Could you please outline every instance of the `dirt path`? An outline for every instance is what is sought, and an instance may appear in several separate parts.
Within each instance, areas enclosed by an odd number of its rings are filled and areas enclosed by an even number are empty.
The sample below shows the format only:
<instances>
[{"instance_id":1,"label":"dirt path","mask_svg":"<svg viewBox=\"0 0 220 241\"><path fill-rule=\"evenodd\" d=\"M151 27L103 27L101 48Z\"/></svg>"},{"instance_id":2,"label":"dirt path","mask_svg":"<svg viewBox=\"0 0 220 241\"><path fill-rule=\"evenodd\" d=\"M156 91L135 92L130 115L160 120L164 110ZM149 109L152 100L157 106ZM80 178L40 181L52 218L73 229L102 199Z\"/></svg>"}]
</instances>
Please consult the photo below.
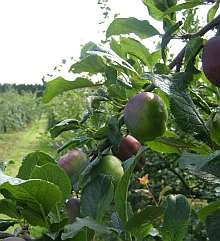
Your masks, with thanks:
<instances>
[{"instance_id":1,"label":"dirt path","mask_svg":"<svg viewBox=\"0 0 220 241\"><path fill-rule=\"evenodd\" d=\"M41 147L40 138L45 131L46 127L47 121L46 119L41 119L40 121L36 122L29 127L25 128L24 130L7 134L1 134L0 137L0 160L7 161L8 161L8 164L6 169L6 173L7 175L16 176L19 167L24 156L29 153L36 150L42 149ZM45 145L45 149L49 149L49 147Z\"/></svg>"}]
</instances>

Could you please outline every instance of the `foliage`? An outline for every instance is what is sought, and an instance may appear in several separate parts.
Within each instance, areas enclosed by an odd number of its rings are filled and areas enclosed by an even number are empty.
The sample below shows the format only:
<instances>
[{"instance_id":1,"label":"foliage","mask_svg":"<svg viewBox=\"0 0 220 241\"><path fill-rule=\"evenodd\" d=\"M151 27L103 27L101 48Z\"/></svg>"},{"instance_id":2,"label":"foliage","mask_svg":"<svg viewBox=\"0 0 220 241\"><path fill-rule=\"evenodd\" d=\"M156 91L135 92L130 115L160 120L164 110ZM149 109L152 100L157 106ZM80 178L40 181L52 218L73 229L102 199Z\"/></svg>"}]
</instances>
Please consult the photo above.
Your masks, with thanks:
<instances>
[{"instance_id":1,"label":"foliage","mask_svg":"<svg viewBox=\"0 0 220 241\"><path fill-rule=\"evenodd\" d=\"M201 51L205 43L204 35L220 25L220 16L214 17L218 3L214 4L208 14L208 24L201 28L197 13L201 5L210 4L201 0L177 1L150 1L142 1L152 18L161 22L164 28L161 34L151 21L132 18L115 18L106 31L106 40L104 45L89 44L83 49L81 58L70 66L70 70L73 74L73 81L59 77L47 83L43 101L55 101L56 110L60 111L58 121L50 130L53 139L68 132L71 139L57 150L62 153L74 148L81 148L88 155L88 162L78 177L74 176L69 178L53 158L42 152L34 152L24 158L17 179L0 173L0 191L4 198L0 202L0 211L17 221L28 223L33 226L39 226L45 229L44 236L51 240L121 240L127 241L162 240L166 241L201 240L219 241L219 206L220 151L218 143L213 142L208 122L218 110L220 99L219 89L206 79L201 66ZM124 175L116 182L110 172L99 172L99 175L93 175L105 162L105 155L111 155L117 149L122 137L129 132L124 119L124 109L130 98L142 92L152 92L161 97L169 112L169 117L166 133L150 141L145 141L135 154L122 163ZM80 199L80 215L70 224L64 211L66 200L73 196ZM170 46L174 38L185 44L184 48L174 58ZM152 52L146 43L152 37L157 37L160 43ZM146 159L144 170L135 172L136 165L143 155ZM65 106L61 96L65 91L69 104ZM184 12L183 21L178 21ZM189 26L195 22L194 28ZM61 121L62 117L69 118ZM65 113L71 114L66 117Z\"/></svg>"},{"instance_id":2,"label":"foliage","mask_svg":"<svg viewBox=\"0 0 220 241\"><path fill-rule=\"evenodd\" d=\"M13 130L17 130L22 128L28 124L32 121L34 121L38 119L40 115L39 101L37 100L36 95L31 93L32 92L23 92L22 94L18 94L18 92L12 89L5 92L1 93L0 100L0 133L4 133Z\"/></svg>"}]
</instances>

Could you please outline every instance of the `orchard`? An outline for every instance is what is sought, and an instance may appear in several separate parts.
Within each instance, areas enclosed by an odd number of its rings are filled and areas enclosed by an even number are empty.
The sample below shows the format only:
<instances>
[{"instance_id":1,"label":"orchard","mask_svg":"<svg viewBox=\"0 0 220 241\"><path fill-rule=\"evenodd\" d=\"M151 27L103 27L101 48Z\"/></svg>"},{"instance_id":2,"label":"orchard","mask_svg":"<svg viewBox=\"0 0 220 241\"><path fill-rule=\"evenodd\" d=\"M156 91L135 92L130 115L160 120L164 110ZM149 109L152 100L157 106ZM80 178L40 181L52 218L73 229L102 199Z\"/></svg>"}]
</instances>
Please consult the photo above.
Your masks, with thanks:
<instances>
[{"instance_id":1,"label":"orchard","mask_svg":"<svg viewBox=\"0 0 220 241\"><path fill-rule=\"evenodd\" d=\"M58 122L49 130L53 140L69 132L70 139L57 149L58 159L39 150L28 154L24 157L16 178L0 173L0 191L2 195L0 202L0 213L10 218L0 220L0 239L7 241L32 240L113 241L206 241L220 241L220 88L220 29L219 0L186 0L182 1L172 0L142 0L150 20L141 20L133 17L125 18L115 18L106 29L106 39L100 44L90 42L82 48L80 58L70 66L69 71L74 78L68 80L60 76L46 83L42 102L49 103L54 97L58 98L65 92L80 90L85 91L83 98L89 99L88 104L79 118L65 119ZM32 233L33 227L41 231L39 237L34 237ZM71 108L80 106L78 101L72 101ZM62 107L62 101L57 101L57 108Z\"/></svg>"}]
</instances>

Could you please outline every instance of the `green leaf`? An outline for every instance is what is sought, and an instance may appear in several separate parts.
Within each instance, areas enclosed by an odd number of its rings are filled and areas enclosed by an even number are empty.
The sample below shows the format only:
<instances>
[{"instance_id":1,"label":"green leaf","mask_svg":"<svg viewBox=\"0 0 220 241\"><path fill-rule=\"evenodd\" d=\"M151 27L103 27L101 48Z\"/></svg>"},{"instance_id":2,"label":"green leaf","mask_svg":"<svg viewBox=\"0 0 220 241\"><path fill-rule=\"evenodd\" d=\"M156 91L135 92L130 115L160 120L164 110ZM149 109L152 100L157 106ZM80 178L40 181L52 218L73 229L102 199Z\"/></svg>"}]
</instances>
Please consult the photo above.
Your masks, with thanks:
<instances>
[{"instance_id":1,"label":"green leaf","mask_svg":"<svg viewBox=\"0 0 220 241\"><path fill-rule=\"evenodd\" d=\"M67 225L64 227L64 231L62 234L61 239L64 240L75 237L82 229L86 227L100 234L105 234L109 235L112 233L112 229L108 227L101 224L95 223L97 222L88 217L84 217L86 218L76 218L76 220L74 223Z\"/></svg>"},{"instance_id":2,"label":"green leaf","mask_svg":"<svg viewBox=\"0 0 220 241\"><path fill-rule=\"evenodd\" d=\"M189 0L185 2L180 4L175 5L166 10L163 15L164 16L168 15L174 12L180 11L186 9L190 9L196 7L196 6L204 4L204 1L202 0Z\"/></svg>"},{"instance_id":3,"label":"green leaf","mask_svg":"<svg viewBox=\"0 0 220 241\"><path fill-rule=\"evenodd\" d=\"M16 219L19 218L19 215L17 211L18 211L16 207L16 202L13 201L9 199L1 199L0 202L0 213Z\"/></svg>"},{"instance_id":4,"label":"green leaf","mask_svg":"<svg viewBox=\"0 0 220 241\"><path fill-rule=\"evenodd\" d=\"M193 102L191 97L187 91L186 85L192 76L192 72L182 72L184 73L179 73L172 76L162 75L149 74L145 73L145 78L150 79L154 84L154 85L158 87L170 97L170 109L172 113L179 128L185 132L192 135L199 140L201 140L209 145L211 142L209 132L205 122Z\"/></svg>"},{"instance_id":5,"label":"green leaf","mask_svg":"<svg viewBox=\"0 0 220 241\"><path fill-rule=\"evenodd\" d=\"M179 128L185 132L195 136L195 138L199 139L208 144L210 144L211 143L208 129L207 128L206 124L193 102L191 97L187 91L185 85L186 87L186 82L187 80L188 82L192 75L191 74L193 73L184 72L186 73L180 73L174 76L173 80L173 84L171 86L171 90L172 92L170 96L170 109L175 118L175 120Z\"/></svg>"},{"instance_id":6,"label":"green leaf","mask_svg":"<svg viewBox=\"0 0 220 241\"><path fill-rule=\"evenodd\" d=\"M25 179L29 179L31 173L34 167L38 165L39 166L41 166L48 163L56 163L54 159L49 155L43 152L39 151L37 151L27 154L22 161L22 163L17 176L17 177L27 180Z\"/></svg>"},{"instance_id":7,"label":"green leaf","mask_svg":"<svg viewBox=\"0 0 220 241\"><path fill-rule=\"evenodd\" d=\"M70 148L74 148L84 145L82 144L87 144L85 143L91 140L91 139L85 136L79 136L81 137L77 137L70 140L60 147L57 151L59 153L65 149L69 147Z\"/></svg>"},{"instance_id":8,"label":"green leaf","mask_svg":"<svg viewBox=\"0 0 220 241\"><path fill-rule=\"evenodd\" d=\"M168 44L173 37L173 34L179 29L182 24L182 22L180 21L176 23L169 28L167 32L163 35L161 45L161 54L164 62L166 62L166 49Z\"/></svg>"},{"instance_id":9,"label":"green leaf","mask_svg":"<svg viewBox=\"0 0 220 241\"><path fill-rule=\"evenodd\" d=\"M184 238L187 232L188 226L190 219L191 208L185 196L178 194L180 195L169 195L166 200L165 203L165 210L164 221L162 229L162 236L164 241L183 241Z\"/></svg>"},{"instance_id":10,"label":"green leaf","mask_svg":"<svg viewBox=\"0 0 220 241\"><path fill-rule=\"evenodd\" d=\"M119 121L116 117L112 117L109 121L108 126L108 138L112 145L113 145L113 149L117 149L120 142L121 142L122 136L121 132L120 131Z\"/></svg>"},{"instance_id":11,"label":"green leaf","mask_svg":"<svg viewBox=\"0 0 220 241\"><path fill-rule=\"evenodd\" d=\"M32 213L36 212L46 223L47 216L56 206L62 202L63 197L61 192L59 188L55 184L48 182L44 180L36 180L38 179L30 180L24 180L7 176L2 173L0 175L0 190L3 195L19 202L19 206L20 205L24 207L24 211L33 210ZM30 214L32 212L29 212L29 218L31 217ZM38 225L42 225L41 221Z\"/></svg>"},{"instance_id":12,"label":"green leaf","mask_svg":"<svg viewBox=\"0 0 220 241\"><path fill-rule=\"evenodd\" d=\"M54 138L60 135L62 132L71 130L80 128L80 124L78 120L74 119L68 119L64 120L60 122L50 129L50 133L52 138Z\"/></svg>"},{"instance_id":13,"label":"green leaf","mask_svg":"<svg viewBox=\"0 0 220 241\"><path fill-rule=\"evenodd\" d=\"M64 170L59 167L60 166L53 164L49 163L41 166L36 166L33 170L30 177L32 179L40 179L56 184L60 189L63 194L63 196L64 200L68 198L69 197L71 193L72 187L70 179L67 175Z\"/></svg>"},{"instance_id":14,"label":"green leaf","mask_svg":"<svg viewBox=\"0 0 220 241\"><path fill-rule=\"evenodd\" d=\"M105 59L108 65L109 66L113 69L114 68L118 70L119 71L125 72L129 71L130 73L136 75L134 76L138 76L138 74L134 68L126 61L116 54L116 53L109 49L103 48L99 51L91 51L90 54L97 55ZM131 85L126 82L123 83L129 86Z\"/></svg>"},{"instance_id":15,"label":"green leaf","mask_svg":"<svg viewBox=\"0 0 220 241\"><path fill-rule=\"evenodd\" d=\"M146 6L148 10L149 14L150 15L157 20L161 20L163 16L163 12L156 7L155 2L156 1L143 0L143 2Z\"/></svg>"},{"instance_id":16,"label":"green leaf","mask_svg":"<svg viewBox=\"0 0 220 241\"><path fill-rule=\"evenodd\" d=\"M220 228L219 230L220 224L220 210L215 211L212 215L207 216L206 221L206 227L209 240L210 241L219 241L220 239Z\"/></svg>"},{"instance_id":17,"label":"green leaf","mask_svg":"<svg viewBox=\"0 0 220 241\"><path fill-rule=\"evenodd\" d=\"M84 45L83 46L81 49L80 54L80 59L82 59L88 56L89 55L88 52L91 51L98 49L98 45L95 43L91 41L88 42Z\"/></svg>"},{"instance_id":18,"label":"green leaf","mask_svg":"<svg viewBox=\"0 0 220 241\"><path fill-rule=\"evenodd\" d=\"M219 8L220 0L216 0L215 4L209 9L207 17L207 22L211 22L214 18Z\"/></svg>"},{"instance_id":19,"label":"green leaf","mask_svg":"<svg viewBox=\"0 0 220 241\"><path fill-rule=\"evenodd\" d=\"M110 177L106 176L99 176L92 181L93 182L88 183L84 189L83 190L81 196L81 215L84 216L89 216L95 219L100 222L105 212L109 207L113 199L114 191L114 186L112 182Z\"/></svg>"},{"instance_id":20,"label":"green leaf","mask_svg":"<svg viewBox=\"0 0 220 241\"><path fill-rule=\"evenodd\" d=\"M218 183L220 176L220 150L218 150L209 155L203 156L205 155L201 155L190 153L183 153L178 160L181 168L185 168L190 170L190 171L196 175L198 175L208 181L212 181L213 182L217 181Z\"/></svg>"},{"instance_id":21,"label":"green leaf","mask_svg":"<svg viewBox=\"0 0 220 241\"><path fill-rule=\"evenodd\" d=\"M120 42L113 38L111 38L110 46L113 51L119 56L124 59L126 59L126 54L123 49L120 43Z\"/></svg>"},{"instance_id":22,"label":"green leaf","mask_svg":"<svg viewBox=\"0 0 220 241\"><path fill-rule=\"evenodd\" d=\"M0 231L4 231L8 229L9 227L14 226L17 222L13 220L1 220L0 218Z\"/></svg>"},{"instance_id":23,"label":"green leaf","mask_svg":"<svg viewBox=\"0 0 220 241\"><path fill-rule=\"evenodd\" d=\"M71 71L74 73L78 73L87 72L91 74L96 74L104 71L106 66L103 60L104 59L99 56L93 55L88 55L88 56L79 61L75 63L70 67L70 71ZM92 51L94 51L93 49Z\"/></svg>"},{"instance_id":24,"label":"green leaf","mask_svg":"<svg viewBox=\"0 0 220 241\"><path fill-rule=\"evenodd\" d=\"M162 216L163 212L163 209L160 207L152 206L148 206L142 210L141 211L136 213L130 218L126 224L125 229L129 232L135 233L139 231L143 225L145 226L149 224L153 224L158 218Z\"/></svg>"},{"instance_id":25,"label":"green leaf","mask_svg":"<svg viewBox=\"0 0 220 241\"><path fill-rule=\"evenodd\" d=\"M199 144L187 143L182 140L176 137L171 137L164 135L166 136L159 137L155 139L156 140L150 142L146 142L146 145L150 147L152 150L163 153L181 153L179 152L183 149L189 149L196 152L200 154L207 154L211 153L211 149L207 145L203 144L204 145Z\"/></svg>"},{"instance_id":26,"label":"green leaf","mask_svg":"<svg viewBox=\"0 0 220 241\"><path fill-rule=\"evenodd\" d=\"M159 35L159 33L156 28L155 28L146 20L141 21L133 17L129 18L117 18L111 23L106 32L106 36L107 38L113 35L128 34L133 33L140 37L141 38L146 38L151 37L157 35Z\"/></svg>"},{"instance_id":27,"label":"green leaf","mask_svg":"<svg viewBox=\"0 0 220 241\"><path fill-rule=\"evenodd\" d=\"M141 60L144 64L150 68L152 68L153 64L151 59L151 55L149 51L142 43L135 39L131 38L121 38L120 43L121 48L122 46L123 52L125 52L136 57Z\"/></svg>"},{"instance_id":28,"label":"green leaf","mask_svg":"<svg viewBox=\"0 0 220 241\"><path fill-rule=\"evenodd\" d=\"M214 212L220 208L220 201L217 201L210 203L206 206L200 210L199 209L198 216L201 221L205 222L206 219L208 215L212 214Z\"/></svg>"},{"instance_id":29,"label":"green leaf","mask_svg":"<svg viewBox=\"0 0 220 241\"><path fill-rule=\"evenodd\" d=\"M67 91L80 88L91 87L95 86L95 83L94 83L90 80L86 78L78 77L73 81L68 81L61 77L59 77L55 79L48 82L47 82L45 91L43 97L43 99L44 103L48 103L51 99L60 94L66 91Z\"/></svg>"},{"instance_id":30,"label":"green leaf","mask_svg":"<svg viewBox=\"0 0 220 241\"><path fill-rule=\"evenodd\" d=\"M131 162L130 167L126 170L124 174L120 180L116 188L114 201L115 201L116 210L118 213L120 218L124 224L128 221L128 206L127 202L128 194L128 189L131 177L134 169L139 159L143 154L144 151L146 151L146 149L145 147L141 147L138 152L136 156L133 158L131 158Z\"/></svg>"},{"instance_id":31,"label":"green leaf","mask_svg":"<svg viewBox=\"0 0 220 241\"><path fill-rule=\"evenodd\" d=\"M190 63L193 61L194 61L194 59L201 49L203 45L203 39L200 37L196 37L198 38L194 38L190 40L189 41L186 46L185 54L185 58L184 63L185 67Z\"/></svg>"}]
</instances>

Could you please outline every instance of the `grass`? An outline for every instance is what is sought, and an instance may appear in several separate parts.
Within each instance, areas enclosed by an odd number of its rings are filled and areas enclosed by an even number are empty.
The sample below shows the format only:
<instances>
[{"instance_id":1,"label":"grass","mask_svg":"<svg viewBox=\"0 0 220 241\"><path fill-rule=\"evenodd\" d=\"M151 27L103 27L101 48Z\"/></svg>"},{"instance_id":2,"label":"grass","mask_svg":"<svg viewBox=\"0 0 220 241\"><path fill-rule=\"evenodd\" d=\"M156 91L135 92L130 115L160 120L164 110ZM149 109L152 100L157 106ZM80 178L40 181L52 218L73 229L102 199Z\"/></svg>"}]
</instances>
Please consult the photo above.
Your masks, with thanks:
<instances>
[{"instance_id":1,"label":"grass","mask_svg":"<svg viewBox=\"0 0 220 241\"><path fill-rule=\"evenodd\" d=\"M11 176L16 176L20 165L22 160L24 156L33 151L40 150L50 154L55 154L55 149L51 146L50 146L48 141L44 140L45 133L47 122L44 118L38 121L37 121L28 127L23 130L16 132L8 133L0 135L0 161L6 161L7 165L5 173Z\"/></svg>"},{"instance_id":2,"label":"grass","mask_svg":"<svg viewBox=\"0 0 220 241\"><path fill-rule=\"evenodd\" d=\"M50 141L45 132L47 125L47 119L42 118L41 120L37 121L26 128L20 131L13 132L4 134L0 134L0 161L3 161L7 163L7 168L6 166L5 174L15 177L21 164L23 157L29 153L38 150L40 150L54 156L56 155L55 150L51 145L50 147ZM41 232L38 228L33 229L33 236L38 236ZM9 233L13 233L14 228L20 226L15 224L15 227L12 227L7 230ZM0 214L0 219L8 219L7 215ZM0 194L0 200L2 197Z\"/></svg>"}]
</instances>

